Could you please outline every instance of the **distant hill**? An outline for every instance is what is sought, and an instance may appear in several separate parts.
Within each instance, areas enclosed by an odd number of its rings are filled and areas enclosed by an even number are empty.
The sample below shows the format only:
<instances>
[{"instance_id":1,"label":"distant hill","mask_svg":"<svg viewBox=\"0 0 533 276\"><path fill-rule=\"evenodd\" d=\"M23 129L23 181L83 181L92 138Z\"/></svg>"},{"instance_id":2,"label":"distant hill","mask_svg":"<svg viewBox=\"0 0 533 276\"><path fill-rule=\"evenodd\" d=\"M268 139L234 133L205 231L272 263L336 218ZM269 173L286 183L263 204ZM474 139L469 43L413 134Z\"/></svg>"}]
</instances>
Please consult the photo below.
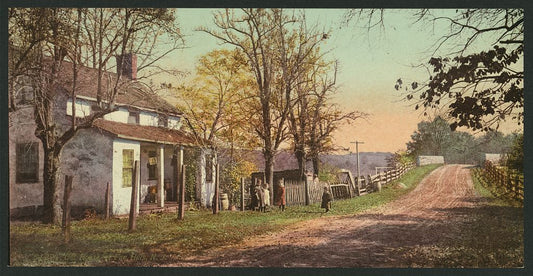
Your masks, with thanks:
<instances>
[{"instance_id":1,"label":"distant hill","mask_svg":"<svg viewBox=\"0 0 533 276\"><path fill-rule=\"evenodd\" d=\"M359 158L361 163L360 166L360 172L362 175L375 174L375 167L383 167L387 166L387 159L393 155L392 153L384 152L359 152ZM357 154L346 154L344 155L324 155L320 157L322 162L338 168L350 170L354 176L357 174Z\"/></svg>"},{"instance_id":2,"label":"distant hill","mask_svg":"<svg viewBox=\"0 0 533 276\"><path fill-rule=\"evenodd\" d=\"M387 158L391 157L393 153L385 152L360 152L359 155L361 164L360 165L360 171L362 175L375 174L375 167L383 167L387 166ZM340 169L347 169L351 171L354 176L357 174L357 159L356 154L352 154L336 155L330 154L328 155L321 155L320 160L324 163L330 166L336 167ZM291 151L281 151L276 157L274 168L275 171L297 169L298 167L297 161ZM253 151L246 155L246 159L256 164L256 165L260 171L264 171L264 160L261 151ZM312 170L312 166L309 161L306 166L308 170Z\"/></svg>"}]
</instances>

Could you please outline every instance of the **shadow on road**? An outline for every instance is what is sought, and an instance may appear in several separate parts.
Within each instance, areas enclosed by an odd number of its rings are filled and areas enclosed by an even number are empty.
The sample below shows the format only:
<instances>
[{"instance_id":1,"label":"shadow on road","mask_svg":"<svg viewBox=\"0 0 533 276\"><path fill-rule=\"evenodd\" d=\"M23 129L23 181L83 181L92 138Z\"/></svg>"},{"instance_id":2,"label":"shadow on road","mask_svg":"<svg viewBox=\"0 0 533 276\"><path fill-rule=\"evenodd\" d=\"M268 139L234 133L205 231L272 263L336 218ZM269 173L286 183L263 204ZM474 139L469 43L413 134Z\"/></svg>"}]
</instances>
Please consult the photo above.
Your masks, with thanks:
<instances>
[{"instance_id":1,"label":"shadow on road","mask_svg":"<svg viewBox=\"0 0 533 276\"><path fill-rule=\"evenodd\" d=\"M481 202L474 207L434 208L430 210L438 215L430 219L402 214L395 215L371 214L359 215L351 218L356 223L364 222L360 226L351 228L349 226L338 231L323 233L302 230L304 237L315 237L322 241L308 244L282 242L276 246L271 244L248 249L222 252L214 257L203 258L197 261L191 260L187 265L196 266L234 266L257 267L519 267L523 266L523 208L503 206L492 206ZM342 217L337 220L351 219Z\"/></svg>"}]
</instances>

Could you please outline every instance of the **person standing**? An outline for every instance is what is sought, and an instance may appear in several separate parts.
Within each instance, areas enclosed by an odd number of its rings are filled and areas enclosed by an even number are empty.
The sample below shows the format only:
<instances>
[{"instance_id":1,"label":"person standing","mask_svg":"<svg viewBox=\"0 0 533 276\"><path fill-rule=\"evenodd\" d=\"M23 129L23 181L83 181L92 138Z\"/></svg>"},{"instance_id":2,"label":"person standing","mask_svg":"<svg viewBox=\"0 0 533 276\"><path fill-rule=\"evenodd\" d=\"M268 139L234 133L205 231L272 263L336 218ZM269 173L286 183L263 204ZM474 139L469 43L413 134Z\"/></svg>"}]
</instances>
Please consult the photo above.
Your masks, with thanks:
<instances>
[{"instance_id":1,"label":"person standing","mask_svg":"<svg viewBox=\"0 0 533 276\"><path fill-rule=\"evenodd\" d=\"M263 205L264 207L263 212L266 212L267 207L270 206L270 197L269 184L267 183L265 183L263 187L263 197L264 201Z\"/></svg>"},{"instance_id":2,"label":"person standing","mask_svg":"<svg viewBox=\"0 0 533 276\"><path fill-rule=\"evenodd\" d=\"M260 180L259 179L255 187L255 193L257 200L257 204L260 212L264 211L265 207L265 205L264 192L261 183L262 185L262 181Z\"/></svg>"},{"instance_id":3,"label":"person standing","mask_svg":"<svg viewBox=\"0 0 533 276\"><path fill-rule=\"evenodd\" d=\"M275 203L283 212L285 209L286 202L285 193L284 179L282 178L278 180L277 185L277 199Z\"/></svg>"},{"instance_id":4,"label":"person standing","mask_svg":"<svg viewBox=\"0 0 533 276\"><path fill-rule=\"evenodd\" d=\"M332 195L329 190L327 186L325 188L324 186L324 191L322 197L321 208L325 208L327 210L324 212L329 212L329 211L331 208L331 202L333 199Z\"/></svg>"}]
</instances>

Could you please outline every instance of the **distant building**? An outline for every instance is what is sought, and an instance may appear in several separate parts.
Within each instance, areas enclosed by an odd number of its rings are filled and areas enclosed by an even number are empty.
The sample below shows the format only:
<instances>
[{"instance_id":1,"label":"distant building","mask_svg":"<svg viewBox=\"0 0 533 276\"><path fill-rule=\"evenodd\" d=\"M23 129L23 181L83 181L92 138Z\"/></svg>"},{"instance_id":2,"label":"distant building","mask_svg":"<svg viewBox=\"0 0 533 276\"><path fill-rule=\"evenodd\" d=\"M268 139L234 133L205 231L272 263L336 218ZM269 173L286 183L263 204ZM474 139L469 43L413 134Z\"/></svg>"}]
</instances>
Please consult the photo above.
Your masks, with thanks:
<instances>
[{"instance_id":1,"label":"distant building","mask_svg":"<svg viewBox=\"0 0 533 276\"><path fill-rule=\"evenodd\" d=\"M504 156L503 154L493 153L482 153L480 159L480 165L484 164L486 162L484 161L489 161L493 163L494 164L501 164L503 161Z\"/></svg>"},{"instance_id":2,"label":"distant building","mask_svg":"<svg viewBox=\"0 0 533 276\"><path fill-rule=\"evenodd\" d=\"M417 159L417 166L421 166L431 164L444 164L444 157L442 156L418 156Z\"/></svg>"}]
</instances>

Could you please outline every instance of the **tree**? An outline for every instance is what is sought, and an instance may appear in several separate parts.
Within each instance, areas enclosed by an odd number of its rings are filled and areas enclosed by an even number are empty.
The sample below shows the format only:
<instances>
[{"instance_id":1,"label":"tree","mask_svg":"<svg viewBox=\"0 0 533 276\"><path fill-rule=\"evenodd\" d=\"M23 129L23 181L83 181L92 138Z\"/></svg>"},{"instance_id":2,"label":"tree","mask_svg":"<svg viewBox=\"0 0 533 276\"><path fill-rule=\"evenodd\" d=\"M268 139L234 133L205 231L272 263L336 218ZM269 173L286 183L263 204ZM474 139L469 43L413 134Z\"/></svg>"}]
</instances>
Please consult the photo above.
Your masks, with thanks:
<instances>
[{"instance_id":1,"label":"tree","mask_svg":"<svg viewBox=\"0 0 533 276\"><path fill-rule=\"evenodd\" d=\"M333 143L332 134L341 126L346 123L350 123L361 118L365 118L369 115L363 112L355 111L345 112L337 105L331 102L332 97L335 93L336 70L336 64L335 62L332 77L323 71L317 74L313 73L309 81L311 84L311 88L308 100L307 110L301 110L308 118L308 130L302 138L308 149L308 155L312 162L314 175L320 174L320 162L319 158L320 154L329 152L336 149ZM308 136L307 140L304 136Z\"/></svg>"},{"instance_id":2,"label":"tree","mask_svg":"<svg viewBox=\"0 0 533 276\"><path fill-rule=\"evenodd\" d=\"M515 136L515 139L512 147L507 157L506 165L510 168L514 170L516 170L521 173L523 173L524 169L524 162L523 164L524 156L524 150L523 152L524 144L524 134L520 134Z\"/></svg>"},{"instance_id":3,"label":"tree","mask_svg":"<svg viewBox=\"0 0 533 276\"><path fill-rule=\"evenodd\" d=\"M246 100L246 91L250 86L251 79L243 54L236 49L232 51L226 50L213 50L200 58L196 67L196 77L190 87L177 87L172 89L179 100L178 108L185 113L188 126L195 137L197 137L198 143L206 147L210 147L216 143L225 146L229 143L231 148L238 134L242 135L247 132L233 131L242 127L244 118L238 107L241 101Z\"/></svg>"},{"instance_id":4,"label":"tree","mask_svg":"<svg viewBox=\"0 0 533 276\"><path fill-rule=\"evenodd\" d=\"M481 136L476 139L476 144L479 151L485 153L508 153L512 148L518 134L510 134L506 135L499 131L487 131Z\"/></svg>"},{"instance_id":5,"label":"tree","mask_svg":"<svg viewBox=\"0 0 533 276\"><path fill-rule=\"evenodd\" d=\"M214 20L217 30L211 30L203 27L201 30L211 35L224 43L235 46L244 53L250 70L253 74L255 82L254 95L256 102L251 104L256 111L250 114L249 122L262 143L262 149L265 162L265 175L268 183L273 183L273 175L274 159L279 147L289 137L286 122L292 102L291 96L300 68L306 58L324 37L324 35L308 36L302 33L304 21L301 16L287 14L283 9L242 9L238 12L230 9L225 10L215 13Z\"/></svg>"},{"instance_id":6,"label":"tree","mask_svg":"<svg viewBox=\"0 0 533 276\"><path fill-rule=\"evenodd\" d=\"M415 22L433 29L442 29L444 34L434 43L432 56L426 65L429 73L428 81L413 81L406 84L400 77L394 86L398 90L405 88L405 99L416 101L415 109L424 108L425 110L443 107L447 109L452 129L463 126L475 130L489 130L498 128L500 123L510 118L520 125L523 121L523 63L524 9L485 9L474 9L442 10L419 9L414 12ZM361 10L349 10L344 17L346 23L355 20L364 22L369 31L377 27L384 28L387 10L381 9ZM437 57L436 53L450 47L454 50ZM447 29L442 28L441 23L447 24Z\"/></svg>"},{"instance_id":7,"label":"tree","mask_svg":"<svg viewBox=\"0 0 533 276\"><path fill-rule=\"evenodd\" d=\"M462 47L454 53L456 57L433 57L429 59L429 66L431 70L430 80L422 84L413 81L409 86L410 90L406 97L409 101L419 97L419 104L415 107L436 108L444 104L448 109L448 114L454 119L451 123L452 129L463 126L475 130L490 130L499 127L500 123L510 117L520 125L523 120L523 68L521 64L523 56L523 31L524 11L520 9L468 9L456 11L455 15L434 16L432 11L424 10L419 12L419 20L426 19L434 22L441 21L449 21L450 33L443 35L437 47L457 38L466 37ZM485 45L495 45L490 49L467 54L474 44L485 39ZM395 88L400 89L403 84L400 78Z\"/></svg>"},{"instance_id":8,"label":"tree","mask_svg":"<svg viewBox=\"0 0 533 276\"><path fill-rule=\"evenodd\" d=\"M450 138L450 142L449 146L445 149L443 154L447 163L477 164L478 159L479 155L474 136L469 133L460 131L452 131Z\"/></svg>"},{"instance_id":9,"label":"tree","mask_svg":"<svg viewBox=\"0 0 533 276\"><path fill-rule=\"evenodd\" d=\"M240 154L234 150L255 146L248 129L246 121L248 110L247 106L248 100L247 90L251 87L252 80L242 53L238 49L232 50L213 50L200 58L196 67L196 77L190 87L178 87L172 89L178 100L178 109L184 112L187 125L199 145L205 148L210 148L217 152L217 161L221 169L221 189L230 194L230 200L235 201L240 187L240 178L249 175L251 166L238 158Z\"/></svg>"},{"instance_id":10,"label":"tree","mask_svg":"<svg viewBox=\"0 0 533 276\"><path fill-rule=\"evenodd\" d=\"M73 114L71 125L64 127L58 122L53 99L59 85L67 89L64 84L71 82L71 99L74 104L78 86L77 75L78 66L84 63L83 54L87 48L96 45L109 45L105 53L100 46L97 50L93 49L93 53L98 56L98 69L105 68L108 59L101 59L105 55L124 55L127 51L134 54L135 46L142 39L154 31L165 32L174 21L173 11L162 9L121 9L116 12L100 11L101 24L112 21L117 24L114 29L106 29L105 34L114 34L111 41L102 38L96 43L87 42L85 33L104 33L102 26L97 30L89 30L86 19L91 9L36 8L9 8L9 39L10 49L9 60L10 68L9 72L10 98L10 111L16 111L16 106L13 100L16 92L15 86L16 82L31 82L34 87L33 103L36 127L35 135L41 140L44 149L43 196L43 223L57 223L61 215L59 205L58 173L60 156L64 145L81 129L91 127L95 120L114 110L115 99L118 92L126 90L125 83L120 72L112 78L113 84L104 92L99 81L98 86L99 95L106 95L98 98L98 107L88 117L78 118ZM149 60L158 60L162 56L152 55ZM152 46L157 44L157 39L153 38ZM67 63L73 65L70 72Z\"/></svg>"},{"instance_id":11,"label":"tree","mask_svg":"<svg viewBox=\"0 0 533 276\"><path fill-rule=\"evenodd\" d=\"M495 153L506 154L510 151L518 134L512 134L506 135L497 131L490 131L486 132L481 136L476 138L471 134L467 132L457 131L452 131L449 126L448 122L441 117L436 117L432 122L425 121L418 124L418 129L411 137L411 141L407 143L407 147L409 154L414 156L421 155L439 155L444 156L445 161L449 163L457 163L472 164L477 163L479 157L481 153Z\"/></svg>"},{"instance_id":12,"label":"tree","mask_svg":"<svg viewBox=\"0 0 533 276\"><path fill-rule=\"evenodd\" d=\"M387 158L387 166L396 168L401 166L405 166L414 163L415 160L415 156L407 151L398 150L391 156Z\"/></svg>"},{"instance_id":13,"label":"tree","mask_svg":"<svg viewBox=\"0 0 533 276\"><path fill-rule=\"evenodd\" d=\"M452 132L447 121L438 115L433 121L423 121L418 124L418 129L411 137L411 141L407 143L407 148L408 152L416 156L421 155L444 155L445 149L451 145L451 134Z\"/></svg>"}]
</instances>

